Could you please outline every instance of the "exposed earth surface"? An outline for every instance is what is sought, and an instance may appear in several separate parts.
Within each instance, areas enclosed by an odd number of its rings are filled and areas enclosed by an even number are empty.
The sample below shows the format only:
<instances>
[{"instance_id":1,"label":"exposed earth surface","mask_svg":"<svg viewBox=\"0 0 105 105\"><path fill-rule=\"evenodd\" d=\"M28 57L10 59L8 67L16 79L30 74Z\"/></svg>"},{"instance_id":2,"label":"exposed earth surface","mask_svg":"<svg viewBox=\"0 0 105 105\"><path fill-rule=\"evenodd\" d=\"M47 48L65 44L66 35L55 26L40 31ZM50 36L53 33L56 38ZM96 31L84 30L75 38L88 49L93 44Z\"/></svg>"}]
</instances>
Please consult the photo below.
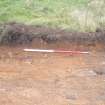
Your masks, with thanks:
<instances>
[{"instance_id":1,"label":"exposed earth surface","mask_svg":"<svg viewBox=\"0 0 105 105\"><path fill-rule=\"evenodd\" d=\"M105 49L104 44L105 34L99 30L98 32L90 33L81 33L57 30L45 28L44 29L39 27L33 28L26 28L29 26L24 27L23 25L12 24L12 25L3 26L4 30L6 29L6 31L1 31L1 37L0 42L1 40L0 53L0 105L105 105ZM57 53L46 53L24 52L23 49L25 48L32 48L55 49L66 49L84 51L88 51L90 54L69 54L61 53L63 54ZM33 38L33 33L37 33L35 35ZM76 37L72 36L76 34ZM32 39L28 36L30 35Z\"/></svg>"}]
</instances>

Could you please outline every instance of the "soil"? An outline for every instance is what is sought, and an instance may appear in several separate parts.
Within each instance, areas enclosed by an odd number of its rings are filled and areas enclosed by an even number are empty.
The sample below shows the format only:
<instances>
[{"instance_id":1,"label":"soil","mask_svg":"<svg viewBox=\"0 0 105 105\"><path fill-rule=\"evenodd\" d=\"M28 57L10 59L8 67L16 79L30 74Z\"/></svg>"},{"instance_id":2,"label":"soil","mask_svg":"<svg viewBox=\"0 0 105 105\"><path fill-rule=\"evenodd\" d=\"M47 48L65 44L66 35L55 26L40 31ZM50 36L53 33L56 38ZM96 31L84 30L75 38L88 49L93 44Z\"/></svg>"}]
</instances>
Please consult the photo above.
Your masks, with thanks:
<instances>
[{"instance_id":1,"label":"soil","mask_svg":"<svg viewBox=\"0 0 105 105\"><path fill-rule=\"evenodd\" d=\"M93 46L93 47L97 46L97 42L99 46L100 45L104 45L105 43L105 30L103 29L104 30L100 29L97 29L96 32L84 32L86 33L80 32L75 32L67 30L63 30L56 28L56 29L43 26L34 26L30 25L32 26L16 23L7 23L9 24L4 24L0 25L0 44L15 45L32 44L33 42L35 46L35 41L37 45L36 46L39 44L40 45L47 44L45 45L56 44L56 47L58 42L59 46L61 44L67 44L65 45L69 47L73 44L77 46L80 45L89 47Z\"/></svg>"},{"instance_id":2,"label":"soil","mask_svg":"<svg viewBox=\"0 0 105 105\"><path fill-rule=\"evenodd\" d=\"M14 23L5 24L1 25L1 38L0 43L1 41L0 52L0 105L105 105L105 46L104 48L105 42L104 31L97 30L97 32L84 33L72 32L64 30L58 29L54 29L46 27L38 26L29 26L21 24ZM30 48L63 49L67 49L83 51L89 51L89 54L74 54L46 53L24 52L23 49L26 48Z\"/></svg>"}]
</instances>

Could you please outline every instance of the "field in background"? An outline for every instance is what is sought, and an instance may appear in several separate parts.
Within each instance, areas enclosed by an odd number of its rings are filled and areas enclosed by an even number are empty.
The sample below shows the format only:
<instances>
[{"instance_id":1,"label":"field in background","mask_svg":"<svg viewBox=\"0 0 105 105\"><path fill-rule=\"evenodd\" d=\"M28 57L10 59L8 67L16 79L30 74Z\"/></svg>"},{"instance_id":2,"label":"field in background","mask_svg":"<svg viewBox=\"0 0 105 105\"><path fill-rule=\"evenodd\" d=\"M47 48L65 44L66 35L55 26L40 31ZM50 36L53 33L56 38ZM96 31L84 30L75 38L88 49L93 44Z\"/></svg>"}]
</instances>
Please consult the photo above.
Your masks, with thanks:
<instances>
[{"instance_id":1,"label":"field in background","mask_svg":"<svg viewBox=\"0 0 105 105\"><path fill-rule=\"evenodd\" d=\"M98 27L104 27L105 25L105 0L0 0L0 22L9 22L13 21L20 22L27 24L41 25L45 25L53 27L59 27L65 29L69 29L77 31L96 31L94 30Z\"/></svg>"}]
</instances>

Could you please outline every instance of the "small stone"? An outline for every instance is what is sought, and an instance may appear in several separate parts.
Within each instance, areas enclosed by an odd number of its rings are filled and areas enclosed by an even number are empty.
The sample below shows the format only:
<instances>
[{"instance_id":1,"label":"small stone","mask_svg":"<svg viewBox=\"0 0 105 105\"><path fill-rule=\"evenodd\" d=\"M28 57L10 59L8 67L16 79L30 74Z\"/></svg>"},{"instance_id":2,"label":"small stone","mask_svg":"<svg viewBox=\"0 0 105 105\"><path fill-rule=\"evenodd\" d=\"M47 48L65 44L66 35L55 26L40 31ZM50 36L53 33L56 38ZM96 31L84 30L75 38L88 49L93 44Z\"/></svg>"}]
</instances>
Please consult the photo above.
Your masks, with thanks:
<instances>
[{"instance_id":1,"label":"small stone","mask_svg":"<svg viewBox=\"0 0 105 105\"><path fill-rule=\"evenodd\" d=\"M8 55L11 59L13 56L12 52L8 52Z\"/></svg>"},{"instance_id":2,"label":"small stone","mask_svg":"<svg viewBox=\"0 0 105 105\"><path fill-rule=\"evenodd\" d=\"M102 68L98 68L95 70L93 71L98 75L105 75L105 67L100 67Z\"/></svg>"},{"instance_id":3,"label":"small stone","mask_svg":"<svg viewBox=\"0 0 105 105\"><path fill-rule=\"evenodd\" d=\"M47 58L48 56L48 54L44 54L44 58Z\"/></svg>"},{"instance_id":4,"label":"small stone","mask_svg":"<svg viewBox=\"0 0 105 105\"><path fill-rule=\"evenodd\" d=\"M102 65L105 65L105 62L103 60Z\"/></svg>"},{"instance_id":5,"label":"small stone","mask_svg":"<svg viewBox=\"0 0 105 105\"><path fill-rule=\"evenodd\" d=\"M72 95L66 95L66 99L72 100L76 100L77 99L76 96Z\"/></svg>"},{"instance_id":6,"label":"small stone","mask_svg":"<svg viewBox=\"0 0 105 105\"><path fill-rule=\"evenodd\" d=\"M81 71L76 75L79 76L83 77L90 76L96 76L97 74L92 70L84 70L86 71Z\"/></svg>"},{"instance_id":7,"label":"small stone","mask_svg":"<svg viewBox=\"0 0 105 105\"><path fill-rule=\"evenodd\" d=\"M32 64L32 60L31 59L27 59L26 58L25 63L30 64Z\"/></svg>"}]
</instances>

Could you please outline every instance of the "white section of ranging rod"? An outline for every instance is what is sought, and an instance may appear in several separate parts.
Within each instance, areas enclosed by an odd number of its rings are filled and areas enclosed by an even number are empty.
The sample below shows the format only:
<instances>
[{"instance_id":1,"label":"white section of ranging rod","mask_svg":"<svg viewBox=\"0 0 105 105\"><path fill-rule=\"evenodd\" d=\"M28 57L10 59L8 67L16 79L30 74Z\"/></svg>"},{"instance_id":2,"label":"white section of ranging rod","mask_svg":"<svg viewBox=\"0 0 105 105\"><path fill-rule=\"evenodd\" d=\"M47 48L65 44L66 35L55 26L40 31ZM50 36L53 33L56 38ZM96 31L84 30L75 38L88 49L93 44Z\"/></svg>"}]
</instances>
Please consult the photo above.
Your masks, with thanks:
<instances>
[{"instance_id":1,"label":"white section of ranging rod","mask_svg":"<svg viewBox=\"0 0 105 105\"><path fill-rule=\"evenodd\" d=\"M33 52L43 52L54 53L55 51L54 50L50 50L38 49L24 49L24 51Z\"/></svg>"},{"instance_id":2,"label":"white section of ranging rod","mask_svg":"<svg viewBox=\"0 0 105 105\"><path fill-rule=\"evenodd\" d=\"M88 54L90 52L80 51L76 51L64 50L58 50L48 49L50 50L42 49L24 49L24 51L31 52L37 52L50 53L68 53L81 54Z\"/></svg>"}]
</instances>

